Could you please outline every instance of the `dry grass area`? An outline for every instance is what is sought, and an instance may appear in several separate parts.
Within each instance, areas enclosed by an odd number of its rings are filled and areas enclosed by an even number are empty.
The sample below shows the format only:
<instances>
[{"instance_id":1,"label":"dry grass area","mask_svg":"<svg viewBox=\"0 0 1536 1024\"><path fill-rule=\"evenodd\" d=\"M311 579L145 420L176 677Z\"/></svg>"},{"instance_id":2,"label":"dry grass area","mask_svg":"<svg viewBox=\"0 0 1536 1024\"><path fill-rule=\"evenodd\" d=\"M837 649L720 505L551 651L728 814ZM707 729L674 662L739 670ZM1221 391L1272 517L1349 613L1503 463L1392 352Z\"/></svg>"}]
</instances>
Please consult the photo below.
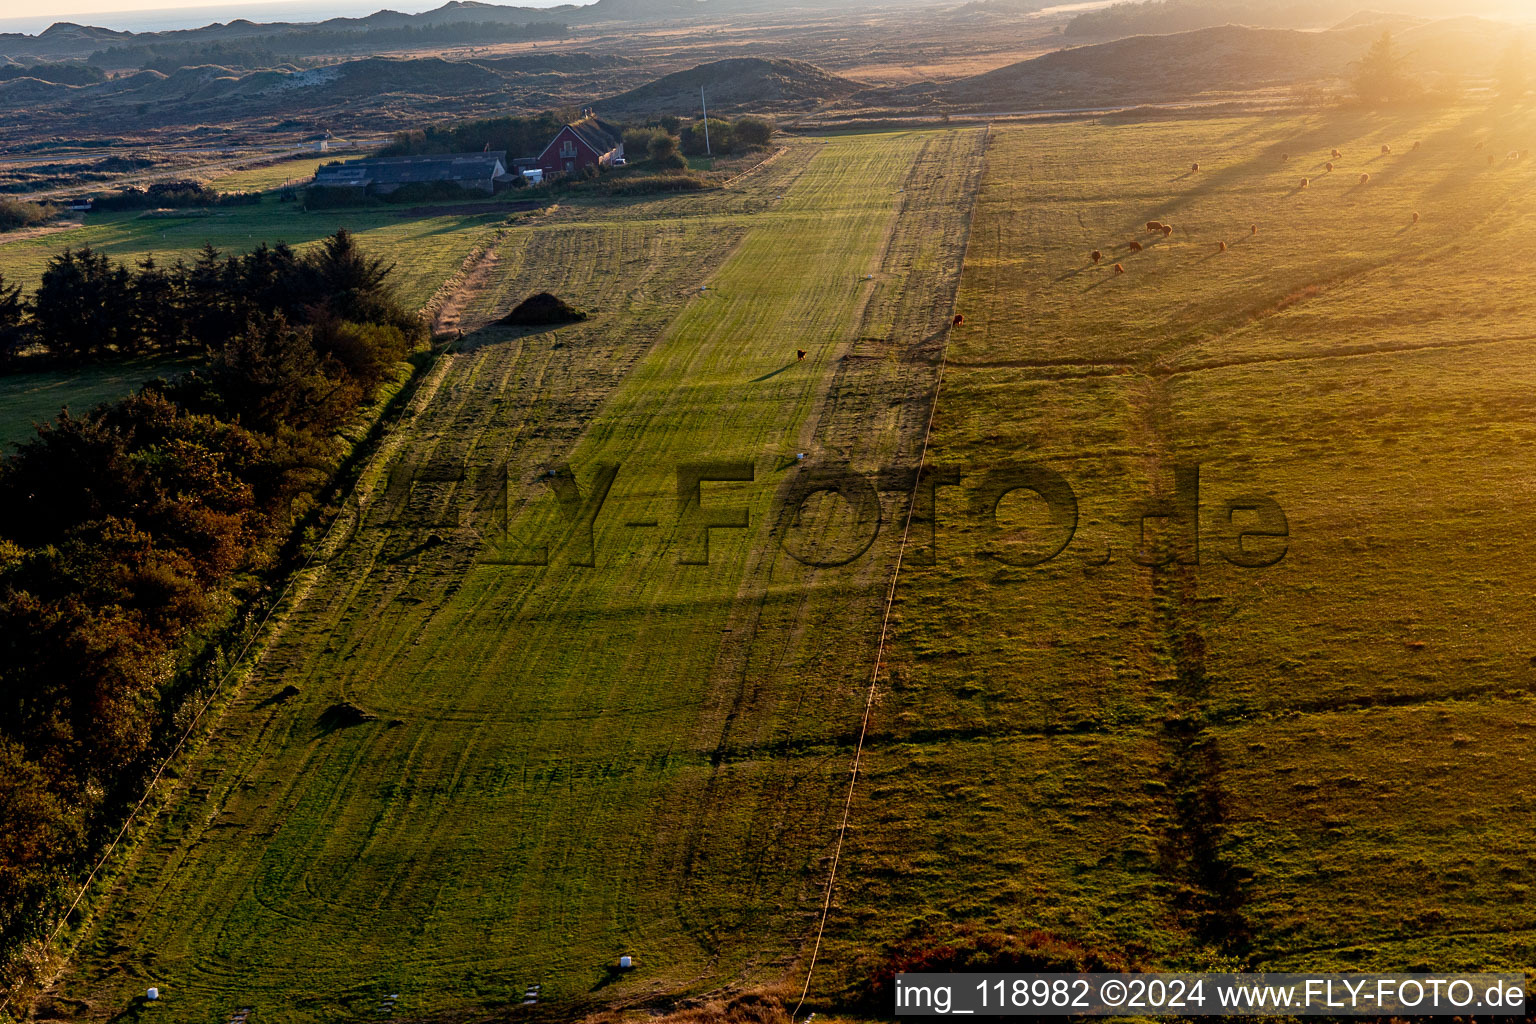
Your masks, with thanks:
<instances>
[{"instance_id":1,"label":"dry grass area","mask_svg":"<svg viewBox=\"0 0 1536 1024\"><path fill-rule=\"evenodd\" d=\"M991 930L1040 930L1141 963L1296 970L1530 968L1530 812L1529 737L1536 728L1536 652L1529 633L1530 494L1536 308L1525 273L1533 257L1532 163L1507 159L1536 133L1530 113L1459 109L1427 115L1339 115L999 129L979 202L935 431L935 460L973 473L939 510L938 564L903 573L897 630L873 724L877 735L833 914L828 994L858 986L888 950L931 934L937 916ZM1023 462L1056 470L1076 493L1075 531L1065 531L1027 491L1004 499L994 528L968 495L991 468ZM1178 519L1177 467L1199 465L1198 548ZM1237 537L1262 527L1252 496L1273 500L1287 520L1288 538ZM1284 559L1270 568L1238 567L1239 548ZM1007 564L1040 557L1065 540L1061 555L1034 568Z\"/></svg>"}]
</instances>

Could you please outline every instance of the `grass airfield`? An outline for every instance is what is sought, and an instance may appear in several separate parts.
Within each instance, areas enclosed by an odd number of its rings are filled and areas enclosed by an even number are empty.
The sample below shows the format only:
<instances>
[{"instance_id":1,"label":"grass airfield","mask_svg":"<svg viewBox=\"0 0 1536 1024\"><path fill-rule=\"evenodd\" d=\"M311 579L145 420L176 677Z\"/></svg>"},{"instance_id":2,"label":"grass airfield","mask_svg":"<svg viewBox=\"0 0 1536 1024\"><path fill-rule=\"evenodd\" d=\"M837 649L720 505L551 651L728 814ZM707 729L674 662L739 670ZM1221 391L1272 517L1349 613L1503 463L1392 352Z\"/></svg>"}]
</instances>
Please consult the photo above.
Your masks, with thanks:
<instances>
[{"instance_id":1,"label":"grass airfield","mask_svg":"<svg viewBox=\"0 0 1536 1024\"><path fill-rule=\"evenodd\" d=\"M795 957L846 771L839 741L860 710L871 638L864 612L885 560L836 571L806 569L779 554L769 513L793 455L837 448L868 461L894 456L915 430L872 431L919 410L935 368L894 359L887 331L910 331L919 345L941 328L950 305L931 299L958 276L968 191L978 184L983 130L807 140L732 191L616 209L572 207L541 227L513 228L499 246L495 281L466 315L466 339L425 384L420 408L352 536L300 604L182 782L185 797L147 836L84 948L66 993L110 1014L157 976L189 1019L280 1003L301 1020L368 1012L387 993L417 1014L516 1001L535 982L548 1002L594 1003L780 976ZM556 544L547 567L507 565L524 530L534 532L542 477L564 462L584 489L601 462L620 466L587 569ZM712 531L708 565L678 565L676 466L706 460L737 460L754 468L753 483L707 483L708 502L745 505L750 529ZM531 334L486 324L531 291L549 288L597 312L586 324ZM327 712L347 701L377 718L334 729ZM646 966L622 980L607 969L625 951ZM883 351L850 369L841 357L862 346Z\"/></svg>"},{"instance_id":2,"label":"grass airfield","mask_svg":"<svg viewBox=\"0 0 1536 1024\"><path fill-rule=\"evenodd\" d=\"M798 992L821 901L905 501L885 493L879 537L849 565L813 568L782 550L846 551L858 529L827 500L786 522L797 454L866 471L917 462L941 360L946 362L927 461L974 471L1028 460L1066 477L1078 501L1077 529L1058 558L1030 569L1004 564L1053 542L1040 505L1015 492L986 528L965 488L939 492L933 565L905 565L812 999L827 1007L857 990L894 946L926 943L961 924L994 931L1041 929L1146 966L1293 969L1530 968L1529 739L1536 726L1528 539L1536 302L1529 292L1532 162L1505 159L1536 134L1536 114L1462 109L1428 114L1102 123L807 138L729 190L631 204L570 206L501 240L492 283L467 310L465 343L430 372L394 445L365 479L355 526L307 591L91 917L57 995L85 1017L109 1018L154 983L174 1019L214 1019L251 1005L296 1021L373 1015L385 994L426 1018L518 1002L529 983L557 1010L753 986ZM1200 561L1132 564L1146 502L1171 498L1174 466L1200 463ZM745 507L748 528L711 530L708 565L679 565L677 463L710 460L750 464L753 480L702 484L703 507ZM1259 570L1224 561L1236 531L1223 502L1254 493L1274 500L1289 524L1284 560ZM549 544L548 565L524 566L558 518L547 474L591 496L600 464L618 467L590 547ZM490 325L524 295L544 288L597 312L588 323L539 333ZM623 952L641 965L623 977L606 969ZM349 725L343 702L376 716Z\"/></svg>"}]
</instances>

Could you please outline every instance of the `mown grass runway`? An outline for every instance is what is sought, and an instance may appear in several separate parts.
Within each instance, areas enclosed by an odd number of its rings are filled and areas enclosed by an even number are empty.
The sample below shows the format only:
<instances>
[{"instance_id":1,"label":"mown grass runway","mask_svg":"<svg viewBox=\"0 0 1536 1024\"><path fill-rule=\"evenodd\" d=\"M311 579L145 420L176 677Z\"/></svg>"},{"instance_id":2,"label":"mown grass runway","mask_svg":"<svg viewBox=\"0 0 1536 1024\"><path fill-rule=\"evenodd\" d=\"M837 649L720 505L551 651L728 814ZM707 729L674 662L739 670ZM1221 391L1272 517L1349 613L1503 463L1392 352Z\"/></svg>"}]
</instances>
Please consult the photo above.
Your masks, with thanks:
<instances>
[{"instance_id":1,"label":"mown grass runway","mask_svg":"<svg viewBox=\"0 0 1536 1024\"><path fill-rule=\"evenodd\" d=\"M150 830L82 948L65 990L107 1017L154 980L179 1018L204 1019L251 1005L314 1021L370 1012L392 992L411 1015L518 1001L529 983L543 984L543 1000L570 1005L779 979L800 950L816 904L847 761L840 739L858 715L873 637L862 614L879 560L840 572L800 567L776 548L775 496L800 451L855 449L878 460L912 430L872 432L928 397L928 371L890 358L896 347L930 342L960 268L952 232L968 210L985 133L976 130L807 140L732 191L638 203L567 207L510 231L498 245L497 280L466 313L467 338L424 383L419 409L350 538L298 606L185 778L173 811ZM555 532L547 566L504 565L536 542L550 471L566 467L588 495L601 464L618 466L587 568ZM748 529L711 531L708 565L680 564L679 464L731 460L752 466L752 482L703 483L704 505L744 507ZM595 312L586 324L525 333L488 323L529 292L550 288ZM623 978L608 969L625 952L641 967ZM820 638L793 632L815 616L827 620ZM850 368L844 358L875 346L885 354ZM347 702L376 717L355 722L335 710Z\"/></svg>"}]
</instances>

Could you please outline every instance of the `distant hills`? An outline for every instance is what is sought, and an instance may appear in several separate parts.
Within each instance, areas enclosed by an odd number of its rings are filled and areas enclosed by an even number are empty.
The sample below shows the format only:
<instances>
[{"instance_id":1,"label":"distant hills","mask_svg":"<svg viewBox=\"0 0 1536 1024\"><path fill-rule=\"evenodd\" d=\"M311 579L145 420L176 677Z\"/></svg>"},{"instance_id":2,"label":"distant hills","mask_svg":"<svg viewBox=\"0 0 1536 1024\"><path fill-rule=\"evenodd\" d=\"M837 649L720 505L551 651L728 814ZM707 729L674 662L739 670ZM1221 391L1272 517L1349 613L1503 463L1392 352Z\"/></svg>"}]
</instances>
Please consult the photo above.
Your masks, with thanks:
<instances>
[{"instance_id":1,"label":"distant hills","mask_svg":"<svg viewBox=\"0 0 1536 1024\"><path fill-rule=\"evenodd\" d=\"M655 22L714 18L812 5L813 0L690 0L599 0L587 5L568 4L539 8L501 5L469 0L451 0L440 7L414 16L385 9L364 17L340 17L312 23L258 23L240 19L193 29L137 33L59 22L38 34L0 33L0 64L6 58L15 61L79 59L116 46L163 44L193 45L241 41L256 37L313 32L365 32L386 29L427 28L453 24L485 24L518 25L555 22L576 26L600 25L607 22ZM857 7L868 0L820 0L816 8Z\"/></svg>"},{"instance_id":2,"label":"distant hills","mask_svg":"<svg viewBox=\"0 0 1536 1024\"><path fill-rule=\"evenodd\" d=\"M553 49L476 59L369 56L312 67L278 61L269 64L207 61L189 67L166 62L110 77L77 62L33 68L0 67L0 130L102 135L181 126L203 134L286 125L345 134L386 132L434 121L593 105L609 118L625 120L695 114L703 86L712 111L782 113L830 109L855 116L895 111L1012 113L1079 110L1224 99L1312 84L1340 86L1384 27L1391 27L1410 67L1431 85L1485 79L1518 37L1536 45L1530 31L1471 16L1427 22L1397 16L1362 15L1319 32L1229 25L1164 35L1143 35L1069 47L958 80L877 89L805 61L759 56L715 60L648 81L651 65L623 56ZM363 38L391 19L483 17L487 9L547 16L562 9L502 8L460 0L421 16L386 14L324 22L330 33L341 23L359 26ZM36 37L96 46L127 34L59 24ZM715 0L599 0L618 11ZM236 21L222 29L239 32L255 26Z\"/></svg>"},{"instance_id":3,"label":"distant hills","mask_svg":"<svg viewBox=\"0 0 1536 1024\"><path fill-rule=\"evenodd\" d=\"M1379 18L1362 18L1328 31L1305 31L1228 25L1165 35L1141 35L1062 49L974 76L943 84L927 83L885 91L860 98L893 106L936 104L957 109L1001 112L1088 108L1171 102L1344 79L1384 27ZM1430 22L1397 19L1390 24L1412 70L1427 75L1476 75L1492 68L1518 32L1506 24L1467 17Z\"/></svg>"},{"instance_id":4,"label":"distant hills","mask_svg":"<svg viewBox=\"0 0 1536 1024\"><path fill-rule=\"evenodd\" d=\"M712 110L724 112L745 107L759 111L798 109L854 94L867 86L831 73L812 64L797 60L758 58L733 58L708 63L669 75L628 92L601 101L597 106L607 115L616 116L690 113L699 108L701 87L705 92Z\"/></svg>"},{"instance_id":5,"label":"distant hills","mask_svg":"<svg viewBox=\"0 0 1536 1024\"><path fill-rule=\"evenodd\" d=\"M182 68L168 74L147 69L85 86L48 82L27 76L0 80L0 107L10 119L52 124L74 131L128 131L198 123L216 112L221 125L268 122L293 117L318 128L382 131L421 124L422 118L504 111L510 106L557 107L584 101L611 88L615 79L633 81L640 72L628 58L567 51L508 56L484 60L448 60L437 57L369 57L305 69L289 66L245 72L215 65Z\"/></svg>"}]
</instances>

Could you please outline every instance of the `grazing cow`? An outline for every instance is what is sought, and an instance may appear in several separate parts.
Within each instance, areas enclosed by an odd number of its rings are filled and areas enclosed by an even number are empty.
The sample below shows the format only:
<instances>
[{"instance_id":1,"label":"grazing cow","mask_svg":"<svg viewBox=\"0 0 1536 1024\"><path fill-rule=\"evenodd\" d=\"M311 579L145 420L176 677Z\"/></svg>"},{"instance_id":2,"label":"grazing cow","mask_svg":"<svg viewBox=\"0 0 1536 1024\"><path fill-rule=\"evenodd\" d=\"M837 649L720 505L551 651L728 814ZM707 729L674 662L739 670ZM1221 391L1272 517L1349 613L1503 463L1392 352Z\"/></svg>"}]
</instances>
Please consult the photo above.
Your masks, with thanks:
<instances>
[{"instance_id":1,"label":"grazing cow","mask_svg":"<svg viewBox=\"0 0 1536 1024\"><path fill-rule=\"evenodd\" d=\"M1370 173L1362 173L1359 180L1361 185L1365 185L1369 183L1371 179Z\"/></svg>"},{"instance_id":2,"label":"grazing cow","mask_svg":"<svg viewBox=\"0 0 1536 1024\"><path fill-rule=\"evenodd\" d=\"M1128 249L1133 252L1141 252L1144 248L1141 243L1134 241L1127 244Z\"/></svg>"},{"instance_id":3,"label":"grazing cow","mask_svg":"<svg viewBox=\"0 0 1536 1024\"><path fill-rule=\"evenodd\" d=\"M1418 212L1412 212L1412 223L1417 225L1420 221L1421 217Z\"/></svg>"},{"instance_id":4,"label":"grazing cow","mask_svg":"<svg viewBox=\"0 0 1536 1024\"><path fill-rule=\"evenodd\" d=\"M1192 172L1198 172L1201 170L1201 166L1198 162L1193 164L1191 168Z\"/></svg>"},{"instance_id":5,"label":"grazing cow","mask_svg":"<svg viewBox=\"0 0 1536 1024\"><path fill-rule=\"evenodd\" d=\"M797 361L803 361L807 353L805 350L797 350Z\"/></svg>"},{"instance_id":6,"label":"grazing cow","mask_svg":"<svg viewBox=\"0 0 1536 1024\"><path fill-rule=\"evenodd\" d=\"M1164 224L1162 230L1164 237L1166 238L1170 237L1174 230L1171 224Z\"/></svg>"},{"instance_id":7,"label":"grazing cow","mask_svg":"<svg viewBox=\"0 0 1536 1024\"><path fill-rule=\"evenodd\" d=\"M1412 151L1419 151L1421 147L1421 142L1417 141L1413 142Z\"/></svg>"},{"instance_id":8,"label":"grazing cow","mask_svg":"<svg viewBox=\"0 0 1536 1024\"><path fill-rule=\"evenodd\" d=\"M1282 164L1289 161L1291 155L1287 154L1282 154L1281 159Z\"/></svg>"},{"instance_id":9,"label":"grazing cow","mask_svg":"<svg viewBox=\"0 0 1536 1024\"><path fill-rule=\"evenodd\" d=\"M1163 227L1162 223L1158 221L1149 221L1146 225L1147 233L1155 233L1161 231Z\"/></svg>"},{"instance_id":10,"label":"grazing cow","mask_svg":"<svg viewBox=\"0 0 1536 1024\"><path fill-rule=\"evenodd\" d=\"M1251 227L1251 235L1256 236L1259 229L1257 223Z\"/></svg>"},{"instance_id":11,"label":"grazing cow","mask_svg":"<svg viewBox=\"0 0 1536 1024\"><path fill-rule=\"evenodd\" d=\"M1392 146L1384 144L1381 148L1381 155L1390 155L1392 152Z\"/></svg>"},{"instance_id":12,"label":"grazing cow","mask_svg":"<svg viewBox=\"0 0 1536 1024\"><path fill-rule=\"evenodd\" d=\"M1091 259L1094 264L1098 264L1102 260L1103 256L1102 252L1096 248L1091 254Z\"/></svg>"},{"instance_id":13,"label":"grazing cow","mask_svg":"<svg viewBox=\"0 0 1536 1024\"><path fill-rule=\"evenodd\" d=\"M1228 247L1226 241L1222 241L1218 243L1219 247L1219 252L1224 252L1228 251Z\"/></svg>"},{"instance_id":14,"label":"grazing cow","mask_svg":"<svg viewBox=\"0 0 1536 1024\"><path fill-rule=\"evenodd\" d=\"M963 324L965 319L963 314L957 313L953 319L953 326L959 326Z\"/></svg>"},{"instance_id":15,"label":"grazing cow","mask_svg":"<svg viewBox=\"0 0 1536 1024\"><path fill-rule=\"evenodd\" d=\"M1335 166L1332 162L1326 163L1326 171L1330 173L1334 171Z\"/></svg>"},{"instance_id":16,"label":"grazing cow","mask_svg":"<svg viewBox=\"0 0 1536 1024\"><path fill-rule=\"evenodd\" d=\"M1335 160L1342 159L1342 154L1339 149L1336 148L1331 151L1331 157Z\"/></svg>"},{"instance_id":17,"label":"grazing cow","mask_svg":"<svg viewBox=\"0 0 1536 1024\"><path fill-rule=\"evenodd\" d=\"M1114 267L1116 274L1122 274L1126 273L1124 266L1118 263Z\"/></svg>"},{"instance_id":18,"label":"grazing cow","mask_svg":"<svg viewBox=\"0 0 1536 1024\"><path fill-rule=\"evenodd\" d=\"M1302 178L1300 184L1299 188L1304 189L1309 188L1310 182L1310 178Z\"/></svg>"}]
</instances>

